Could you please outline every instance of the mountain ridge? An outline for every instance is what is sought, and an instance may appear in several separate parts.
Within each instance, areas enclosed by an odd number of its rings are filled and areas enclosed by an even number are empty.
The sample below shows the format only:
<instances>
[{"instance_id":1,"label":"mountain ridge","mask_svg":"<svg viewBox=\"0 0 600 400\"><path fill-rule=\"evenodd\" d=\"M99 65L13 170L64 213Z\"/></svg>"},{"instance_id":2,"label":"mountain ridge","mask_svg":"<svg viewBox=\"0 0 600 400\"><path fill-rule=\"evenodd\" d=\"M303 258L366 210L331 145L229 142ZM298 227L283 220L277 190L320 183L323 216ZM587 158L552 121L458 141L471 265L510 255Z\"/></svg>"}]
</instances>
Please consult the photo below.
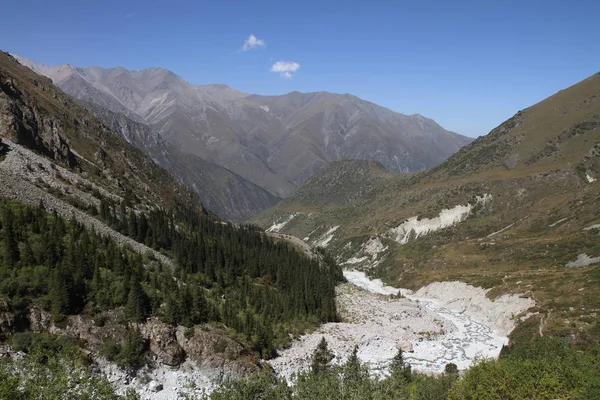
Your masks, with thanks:
<instances>
[{"instance_id":1,"label":"mountain ridge","mask_svg":"<svg viewBox=\"0 0 600 400\"><path fill-rule=\"evenodd\" d=\"M134 72L124 69L76 68L76 73L65 72L60 66L49 67L20 58L23 63L56 81L58 85L78 99L100 104L116 112L124 113L123 106L134 118L139 117L170 144L182 151L222 166L278 197L290 195L304 181L330 162L343 159L376 159L392 172L415 171L435 166L472 139L445 130L436 123L419 115L407 116L350 95L321 92L306 93L294 92L277 96L265 96L240 92L225 85L192 85L168 70L142 70ZM78 76L71 82L66 82L67 76ZM87 80L81 79L82 74L88 76ZM134 76L143 77L144 82Z\"/></svg>"},{"instance_id":2,"label":"mountain ridge","mask_svg":"<svg viewBox=\"0 0 600 400\"><path fill-rule=\"evenodd\" d=\"M129 143L142 150L160 166L166 169L179 182L198 194L204 205L210 210L220 216L236 223L244 222L248 217L277 204L281 199L274 196L262 188L219 165L212 163L194 155L184 153L170 145L159 135L142 122L135 121L120 113L111 111L96 104L81 101L89 111L125 138Z\"/></svg>"}]
</instances>

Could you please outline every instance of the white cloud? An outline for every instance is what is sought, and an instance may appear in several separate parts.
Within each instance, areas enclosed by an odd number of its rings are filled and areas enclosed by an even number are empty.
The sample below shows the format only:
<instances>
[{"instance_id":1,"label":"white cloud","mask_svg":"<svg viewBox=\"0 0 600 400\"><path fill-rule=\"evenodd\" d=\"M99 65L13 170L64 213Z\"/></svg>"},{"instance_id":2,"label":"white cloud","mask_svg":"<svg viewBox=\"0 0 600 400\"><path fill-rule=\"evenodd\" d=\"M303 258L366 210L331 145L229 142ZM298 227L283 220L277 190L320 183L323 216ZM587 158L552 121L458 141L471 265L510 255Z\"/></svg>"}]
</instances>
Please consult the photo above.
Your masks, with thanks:
<instances>
[{"instance_id":1,"label":"white cloud","mask_svg":"<svg viewBox=\"0 0 600 400\"><path fill-rule=\"evenodd\" d=\"M266 44L264 40L260 39L259 39L254 35L252 33L244 43L241 50L243 51L247 51L258 48L259 47L264 47Z\"/></svg>"},{"instance_id":2,"label":"white cloud","mask_svg":"<svg viewBox=\"0 0 600 400\"><path fill-rule=\"evenodd\" d=\"M272 65L270 71L279 73L281 77L288 79L292 78L292 73L296 72L300 68L300 64L295 62L287 61L278 61Z\"/></svg>"}]
</instances>

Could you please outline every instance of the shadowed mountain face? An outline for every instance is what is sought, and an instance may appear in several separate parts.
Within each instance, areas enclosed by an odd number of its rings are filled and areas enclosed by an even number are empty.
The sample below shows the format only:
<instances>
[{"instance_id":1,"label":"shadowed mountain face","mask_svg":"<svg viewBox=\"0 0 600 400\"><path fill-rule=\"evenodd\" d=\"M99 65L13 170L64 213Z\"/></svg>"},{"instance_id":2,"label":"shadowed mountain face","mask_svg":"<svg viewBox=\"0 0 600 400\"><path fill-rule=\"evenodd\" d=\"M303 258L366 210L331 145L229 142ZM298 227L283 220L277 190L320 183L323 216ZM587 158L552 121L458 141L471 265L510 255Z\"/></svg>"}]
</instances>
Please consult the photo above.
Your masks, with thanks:
<instances>
[{"instance_id":1,"label":"shadowed mountain face","mask_svg":"<svg viewBox=\"0 0 600 400\"><path fill-rule=\"evenodd\" d=\"M196 192L206 207L220 216L234 222L239 223L260 212L277 204L281 199L271 194L257 185L249 181L221 166L207 161L192 154L182 152L168 143L159 135L144 123L136 121L121 113L112 111L97 104L82 101L86 108L116 132L120 133L129 143L142 150L147 154L159 165L168 171L182 183L190 189Z\"/></svg>"},{"instance_id":2,"label":"shadowed mountain face","mask_svg":"<svg viewBox=\"0 0 600 400\"><path fill-rule=\"evenodd\" d=\"M62 89L76 98L102 107L147 125L170 145L182 152L221 166L278 197L284 197L290 194L309 177L332 161L347 159L368 159L377 161L391 172L403 172L416 171L436 166L467 143L472 139L445 130L432 120L416 115L402 115L347 94L293 92L282 96L262 96L243 93L224 85L194 86L168 70L157 68L135 71L119 68L106 69L95 67L79 68L68 65L49 67L20 58L20 62L37 72L47 76Z\"/></svg>"}]
</instances>

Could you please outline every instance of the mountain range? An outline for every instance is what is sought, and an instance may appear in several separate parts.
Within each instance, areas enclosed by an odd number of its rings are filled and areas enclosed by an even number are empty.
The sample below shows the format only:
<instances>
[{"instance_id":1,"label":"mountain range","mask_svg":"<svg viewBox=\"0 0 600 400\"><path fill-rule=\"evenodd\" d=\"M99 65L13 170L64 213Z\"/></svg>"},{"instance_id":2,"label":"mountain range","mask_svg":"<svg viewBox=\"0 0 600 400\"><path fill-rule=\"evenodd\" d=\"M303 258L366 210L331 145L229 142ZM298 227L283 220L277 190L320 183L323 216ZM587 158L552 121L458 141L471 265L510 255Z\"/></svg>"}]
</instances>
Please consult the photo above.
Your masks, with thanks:
<instances>
[{"instance_id":1,"label":"mountain range","mask_svg":"<svg viewBox=\"0 0 600 400\"><path fill-rule=\"evenodd\" d=\"M306 93L293 92L278 96L263 96L244 93L224 85L192 85L172 72L161 68L153 68L135 71L122 68L76 67L69 65L47 66L16 56L22 64L49 78L64 91L80 101L97 116L136 146L142 149L180 181L197 192L207 207L226 218L239 222L279 202L331 161L350 159L376 160L391 172L409 172L434 167L472 140L444 129L435 122L420 115L403 115L348 94L335 94L326 92Z\"/></svg>"}]
</instances>

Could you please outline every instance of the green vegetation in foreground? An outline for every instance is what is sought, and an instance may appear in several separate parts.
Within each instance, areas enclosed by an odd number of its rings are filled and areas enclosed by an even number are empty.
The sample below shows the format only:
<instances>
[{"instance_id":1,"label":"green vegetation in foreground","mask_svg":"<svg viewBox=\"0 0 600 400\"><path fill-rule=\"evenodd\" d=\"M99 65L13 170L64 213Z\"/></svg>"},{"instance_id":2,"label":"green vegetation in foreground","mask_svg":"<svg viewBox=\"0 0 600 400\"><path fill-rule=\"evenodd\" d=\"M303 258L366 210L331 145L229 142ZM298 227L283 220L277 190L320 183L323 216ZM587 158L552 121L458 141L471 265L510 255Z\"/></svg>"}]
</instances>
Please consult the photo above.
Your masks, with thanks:
<instances>
[{"instance_id":1,"label":"green vegetation in foreground","mask_svg":"<svg viewBox=\"0 0 600 400\"><path fill-rule=\"evenodd\" d=\"M8 300L17 318L26 318L28 307L35 305L51 312L56 323L61 323L68 315L83 314L91 315L110 310L122 310L122 323L143 321L150 316L160 317L165 323L189 326L209 322L225 325L232 337L247 345L259 356L270 358L277 348L289 341L289 334L299 334L305 329L337 318L334 288L342 273L330 257L324 257L324 262L308 258L283 243L275 243L253 227L235 227L189 210L154 210L145 214L126 213L108 203L102 202L101 213L111 224L139 242L161 251L177 261L173 269L123 247L74 221L67 221L39 206L33 207L14 201L0 199L0 295ZM138 363L136 357L121 353L127 346L144 350L132 333L119 348L107 346L106 353L121 363L135 367Z\"/></svg>"},{"instance_id":2,"label":"green vegetation in foreground","mask_svg":"<svg viewBox=\"0 0 600 400\"><path fill-rule=\"evenodd\" d=\"M227 383L208 397L213 400L287 399L302 400L324 399L363 400L511 400L531 399L540 400L562 399L583 400L600 399L600 347L578 350L562 339L552 338L539 338L532 341L524 341L505 348L499 360L484 360L465 372L460 378L452 364L448 364L445 373L438 375L428 375L412 372L402 359L402 353L398 354L393 361L390 376L383 378L370 377L365 366L360 363L354 354L344 366L323 368L322 361L328 359L326 346L321 343L315 351L312 370L297 376L297 384L289 387L283 379L275 379L266 371L247 379Z\"/></svg>"},{"instance_id":3,"label":"green vegetation in foreground","mask_svg":"<svg viewBox=\"0 0 600 400\"><path fill-rule=\"evenodd\" d=\"M48 334L14 334L12 342L14 350L25 352L24 357L16 356L9 358L0 358L0 400L15 400L32 399L41 400L74 399L116 400L120 399L133 400L139 398L135 393L129 392L123 396L117 395L114 389L107 380L92 374L89 359L84 355L76 344L68 340Z\"/></svg>"}]
</instances>

